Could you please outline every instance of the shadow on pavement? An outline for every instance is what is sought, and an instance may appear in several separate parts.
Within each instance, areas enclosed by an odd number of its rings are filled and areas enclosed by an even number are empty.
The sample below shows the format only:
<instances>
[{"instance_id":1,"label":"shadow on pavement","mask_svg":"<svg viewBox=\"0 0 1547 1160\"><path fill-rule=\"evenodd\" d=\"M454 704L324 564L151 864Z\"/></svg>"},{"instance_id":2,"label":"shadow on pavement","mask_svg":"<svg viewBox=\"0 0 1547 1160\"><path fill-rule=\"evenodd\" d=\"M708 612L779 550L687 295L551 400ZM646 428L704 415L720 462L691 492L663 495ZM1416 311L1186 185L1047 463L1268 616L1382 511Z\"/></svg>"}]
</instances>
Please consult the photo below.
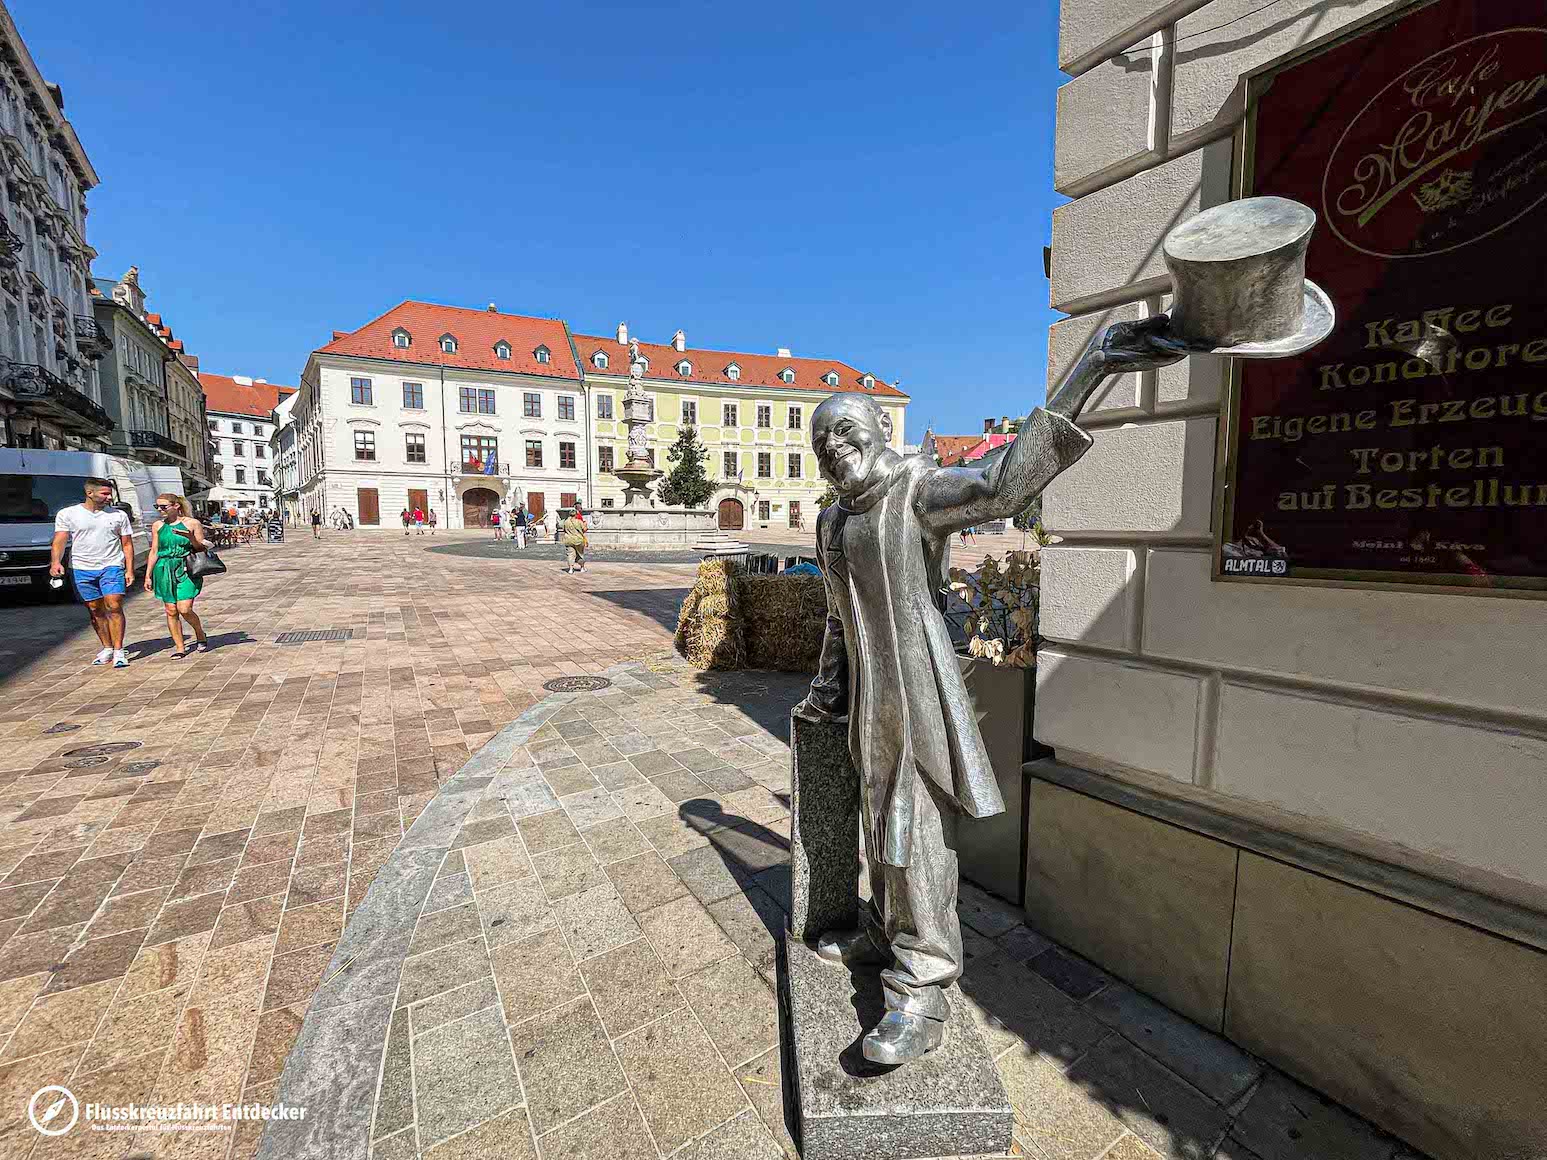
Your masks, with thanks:
<instances>
[{"instance_id":1,"label":"shadow on pavement","mask_svg":"<svg viewBox=\"0 0 1547 1160\"><path fill-rule=\"evenodd\" d=\"M665 588L661 589L603 590L588 591L587 595L613 604L619 607L645 615L670 632L675 632L682 602L690 592L690 588Z\"/></svg>"}]
</instances>

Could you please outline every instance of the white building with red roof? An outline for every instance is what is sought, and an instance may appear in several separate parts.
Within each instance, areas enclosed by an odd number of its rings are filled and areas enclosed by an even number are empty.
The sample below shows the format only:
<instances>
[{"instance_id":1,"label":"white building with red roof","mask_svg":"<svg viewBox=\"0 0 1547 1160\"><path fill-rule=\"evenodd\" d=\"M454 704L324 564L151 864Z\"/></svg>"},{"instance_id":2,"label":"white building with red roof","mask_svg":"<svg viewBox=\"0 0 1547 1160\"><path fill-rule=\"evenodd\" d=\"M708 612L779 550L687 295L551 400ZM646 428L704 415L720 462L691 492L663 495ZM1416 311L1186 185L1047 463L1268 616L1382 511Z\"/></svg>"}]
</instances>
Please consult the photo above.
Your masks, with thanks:
<instances>
[{"instance_id":1,"label":"white building with red roof","mask_svg":"<svg viewBox=\"0 0 1547 1160\"><path fill-rule=\"evenodd\" d=\"M407 300L353 331L338 331L308 358L292 417L296 430L300 500L303 512L320 511L327 517L342 507L362 527L397 527L403 509L434 511L441 527L486 526L492 512L524 503L536 514L585 501L589 447L583 383L564 323L560 320L432 304Z\"/></svg>"},{"instance_id":2,"label":"white building with red roof","mask_svg":"<svg viewBox=\"0 0 1547 1160\"><path fill-rule=\"evenodd\" d=\"M208 437L215 445L216 478L208 496L209 506L225 510L236 509L238 515L252 509L274 509L274 493L269 441L275 424L274 411L279 402L297 388L270 383L263 379L242 375L229 376L200 371L198 377L206 397Z\"/></svg>"}]
</instances>

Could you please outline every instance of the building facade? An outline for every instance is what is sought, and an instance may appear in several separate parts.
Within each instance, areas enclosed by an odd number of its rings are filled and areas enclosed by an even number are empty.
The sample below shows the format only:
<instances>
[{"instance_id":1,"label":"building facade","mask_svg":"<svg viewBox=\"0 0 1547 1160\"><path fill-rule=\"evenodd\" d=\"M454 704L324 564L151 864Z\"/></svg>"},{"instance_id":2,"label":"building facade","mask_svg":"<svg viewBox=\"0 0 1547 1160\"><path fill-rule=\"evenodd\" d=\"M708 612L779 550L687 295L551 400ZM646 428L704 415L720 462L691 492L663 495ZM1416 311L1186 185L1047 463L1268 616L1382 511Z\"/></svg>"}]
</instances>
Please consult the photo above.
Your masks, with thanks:
<instances>
[{"instance_id":1,"label":"building facade","mask_svg":"<svg viewBox=\"0 0 1547 1160\"><path fill-rule=\"evenodd\" d=\"M795 357L784 348L771 355L689 347L682 329L666 344L638 343L644 370L641 383L653 401L655 421L645 428L650 452L659 469L668 470L667 454L685 425L693 425L709 454L704 469L716 488L708 503L719 512L721 528L813 528L820 498L826 489L810 445L809 417L821 400L839 391L861 393L873 399L891 421L890 447L902 451L907 396L884 381L841 360ZM629 382L630 338L625 323L612 336L574 335L574 341L592 401L594 505L603 510L623 503L623 484L610 470L626 459L626 433L621 403Z\"/></svg>"},{"instance_id":2,"label":"building facade","mask_svg":"<svg viewBox=\"0 0 1547 1160\"><path fill-rule=\"evenodd\" d=\"M4 6L0 6L0 219L0 443L14 447L103 450L115 424L104 405L95 362L107 349L98 332L89 295L90 264L96 255L85 239L85 194L99 179L65 114L63 91L45 81Z\"/></svg>"},{"instance_id":3,"label":"building facade","mask_svg":"<svg viewBox=\"0 0 1547 1160\"><path fill-rule=\"evenodd\" d=\"M1109 380L1081 418L1095 445L1044 494L1043 522L1064 541L1043 551L1035 733L1058 757L1031 765L1026 901L1036 925L1106 968L1441 1160L1547 1155L1547 1003L1499 1012L1500 994L1547 995L1547 665L1541 600L1498 592L1487 577L1540 554L1541 534L1515 537L1483 557L1484 521L1462 546L1482 563L1469 588L1294 579L1311 521L1280 496L1254 549L1263 583L1221 575L1231 475L1244 443L1232 421L1242 375L1301 376L1271 399L1300 424L1321 405L1370 410L1366 445L1402 446L1403 428L1376 425L1428 365L1401 353L1403 379L1360 391L1356 377L1387 329L1432 307L1519 329L1499 389L1541 391L1541 342L1540 283L1507 281L1512 270L1540 270L1541 125L1547 103L1542 6L1506 0L1298 0L1266 5L1257 0L1063 0L1054 187L1072 199L1052 211L1051 301L1069 317L1051 327L1048 380L1057 383L1100 325L1163 313L1171 288L1160 245L1168 230L1201 210L1248 193L1282 193L1312 206L1319 218L1305 269L1333 294L1339 323L1323 347L1300 360L1253 366L1203 356ZM1280 487L1309 487L1360 464L1311 440L1284 452ZM1489 370L1482 357L1447 379L1446 393L1462 399ZM1351 552L1366 514L1349 509L1325 516ZM1507 464L1546 479L1540 439ZM1415 295L1411 315L1373 312L1391 294ZM1390 263L1351 291L1343 271L1376 269L1371 254ZM1456 332L1470 359L1496 337ZM1417 554L1432 537L1418 530L1390 545ZM1445 436L1423 427L1422 448Z\"/></svg>"},{"instance_id":4,"label":"building facade","mask_svg":"<svg viewBox=\"0 0 1547 1160\"><path fill-rule=\"evenodd\" d=\"M106 448L114 454L181 469L186 496L202 499L210 485L206 452L204 394L193 368L198 361L187 354L160 315L145 311L146 297L134 266L120 280L96 279L93 303L97 328L110 348L97 367L104 406L115 423Z\"/></svg>"},{"instance_id":5,"label":"building facade","mask_svg":"<svg viewBox=\"0 0 1547 1160\"><path fill-rule=\"evenodd\" d=\"M303 512L300 501L297 434L293 413L300 392L293 392L283 396L278 402L273 413L274 426L269 439L269 453L273 498L272 509L292 523L300 523Z\"/></svg>"},{"instance_id":6,"label":"building facade","mask_svg":"<svg viewBox=\"0 0 1547 1160\"><path fill-rule=\"evenodd\" d=\"M275 425L273 413L280 401L297 389L245 376L225 376L200 371L198 377L206 398L208 438L215 443L215 479L206 499L211 510L271 510L274 499L269 440Z\"/></svg>"},{"instance_id":7,"label":"building facade","mask_svg":"<svg viewBox=\"0 0 1547 1160\"><path fill-rule=\"evenodd\" d=\"M356 330L340 333L309 357L294 410L301 510L330 514L343 507L362 528L397 525L403 509L434 511L441 527L485 527L492 512L523 503L537 515L585 500L588 456L585 384L577 367L566 328L562 321L409 301L403 303Z\"/></svg>"}]
</instances>

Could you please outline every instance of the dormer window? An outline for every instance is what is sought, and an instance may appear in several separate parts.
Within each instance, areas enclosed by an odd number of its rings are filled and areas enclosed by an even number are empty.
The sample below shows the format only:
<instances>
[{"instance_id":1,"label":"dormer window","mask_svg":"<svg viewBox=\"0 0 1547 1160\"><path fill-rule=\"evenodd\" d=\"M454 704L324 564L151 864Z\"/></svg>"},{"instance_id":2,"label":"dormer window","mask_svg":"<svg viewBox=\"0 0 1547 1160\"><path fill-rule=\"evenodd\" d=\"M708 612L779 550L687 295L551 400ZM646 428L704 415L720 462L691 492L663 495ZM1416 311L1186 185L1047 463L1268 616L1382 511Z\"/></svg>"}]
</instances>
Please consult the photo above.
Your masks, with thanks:
<instances>
[{"instance_id":1,"label":"dormer window","mask_svg":"<svg viewBox=\"0 0 1547 1160\"><path fill-rule=\"evenodd\" d=\"M391 337L393 346L398 349L408 349L411 344L411 336L409 332L401 328L397 328L392 332Z\"/></svg>"},{"instance_id":2,"label":"dormer window","mask_svg":"<svg viewBox=\"0 0 1547 1160\"><path fill-rule=\"evenodd\" d=\"M796 377L795 371L791 368L787 367L780 372L779 377L782 382L786 384L793 384Z\"/></svg>"},{"instance_id":3,"label":"dormer window","mask_svg":"<svg viewBox=\"0 0 1547 1160\"><path fill-rule=\"evenodd\" d=\"M683 377L689 377L692 373L692 364L687 360L681 360L676 365L676 370L679 375Z\"/></svg>"},{"instance_id":4,"label":"dormer window","mask_svg":"<svg viewBox=\"0 0 1547 1160\"><path fill-rule=\"evenodd\" d=\"M873 390L875 386L875 377L869 374L865 374L861 380L863 388L867 390Z\"/></svg>"},{"instance_id":5,"label":"dormer window","mask_svg":"<svg viewBox=\"0 0 1547 1160\"><path fill-rule=\"evenodd\" d=\"M449 354L455 354L457 351L457 341L453 336L448 333L441 336L439 340L439 345L442 352Z\"/></svg>"},{"instance_id":6,"label":"dormer window","mask_svg":"<svg viewBox=\"0 0 1547 1160\"><path fill-rule=\"evenodd\" d=\"M839 377L836 372L829 370L823 377L823 382L830 387L835 388L839 385Z\"/></svg>"},{"instance_id":7,"label":"dormer window","mask_svg":"<svg viewBox=\"0 0 1547 1160\"><path fill-rule=\"evenodd\" d=\"M598 351L593 354L591 362L598 369L607 369L609 360L607 353Z\"/></svg>"},{"instance_id":8,"label":"dormer window","mask_svg":"<svg viewBox=\"0 0 1547 1160\"><path fill-rule=\"evenodd\" d=\"M551 350L544 345L541 345L533 352L537 362L543 364L547 364L551 363ZM507 352L504 357L508 357L508 347Z\"/></svg>"},{"instance_id":9,"label":"dormer window","mask_svg":"<svg viewBox=\"0 0 1547 1160\"><path fill-rule=\"evenodd\" d=\"M511 353L511 346L506 342L502 340L495 344L494 349L495 357L500 360L509 360Z\"/></svg>"},{"instance_id":10,"label":"dormer window","mask_svg":"<svg viewBox=\"0 0 1547 1160\"><path fill-rule=\"evenodd\" d=\"M741 369L738 364L732 363L727 366L724 372L727 379L734 381L738 381L741 374Z\"/></svg>"}]
</instances>

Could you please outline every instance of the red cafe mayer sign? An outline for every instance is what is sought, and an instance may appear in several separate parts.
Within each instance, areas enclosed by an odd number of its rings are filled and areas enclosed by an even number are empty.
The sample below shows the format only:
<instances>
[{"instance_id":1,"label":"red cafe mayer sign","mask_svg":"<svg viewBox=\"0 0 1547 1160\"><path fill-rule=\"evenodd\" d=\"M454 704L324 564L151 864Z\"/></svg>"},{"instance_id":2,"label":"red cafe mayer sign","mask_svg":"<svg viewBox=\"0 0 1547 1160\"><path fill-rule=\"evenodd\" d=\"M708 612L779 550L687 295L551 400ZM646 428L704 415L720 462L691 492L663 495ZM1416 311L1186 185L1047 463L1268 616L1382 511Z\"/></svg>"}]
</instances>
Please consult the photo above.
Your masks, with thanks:
<instances>
[{"instance_id":1,"label":"red cafe mayer sign","mask_svg":"<svg viewBox=\"0 0 1547 1160\"><path fill-rule=\"evenodd\" d=\"M1306 269L1337 305L1338 325L1326 342L1296 360L1239 362L1233 366L1215 559L1215 578L1247 581L1440 586L1525 595L1547 595L1547 7L1539 0L1435 0L1322 47L1253 79L1241 158L1242 193L1288 196L1315 208L1319 218Z\"/></svg>"}]
</instances>

